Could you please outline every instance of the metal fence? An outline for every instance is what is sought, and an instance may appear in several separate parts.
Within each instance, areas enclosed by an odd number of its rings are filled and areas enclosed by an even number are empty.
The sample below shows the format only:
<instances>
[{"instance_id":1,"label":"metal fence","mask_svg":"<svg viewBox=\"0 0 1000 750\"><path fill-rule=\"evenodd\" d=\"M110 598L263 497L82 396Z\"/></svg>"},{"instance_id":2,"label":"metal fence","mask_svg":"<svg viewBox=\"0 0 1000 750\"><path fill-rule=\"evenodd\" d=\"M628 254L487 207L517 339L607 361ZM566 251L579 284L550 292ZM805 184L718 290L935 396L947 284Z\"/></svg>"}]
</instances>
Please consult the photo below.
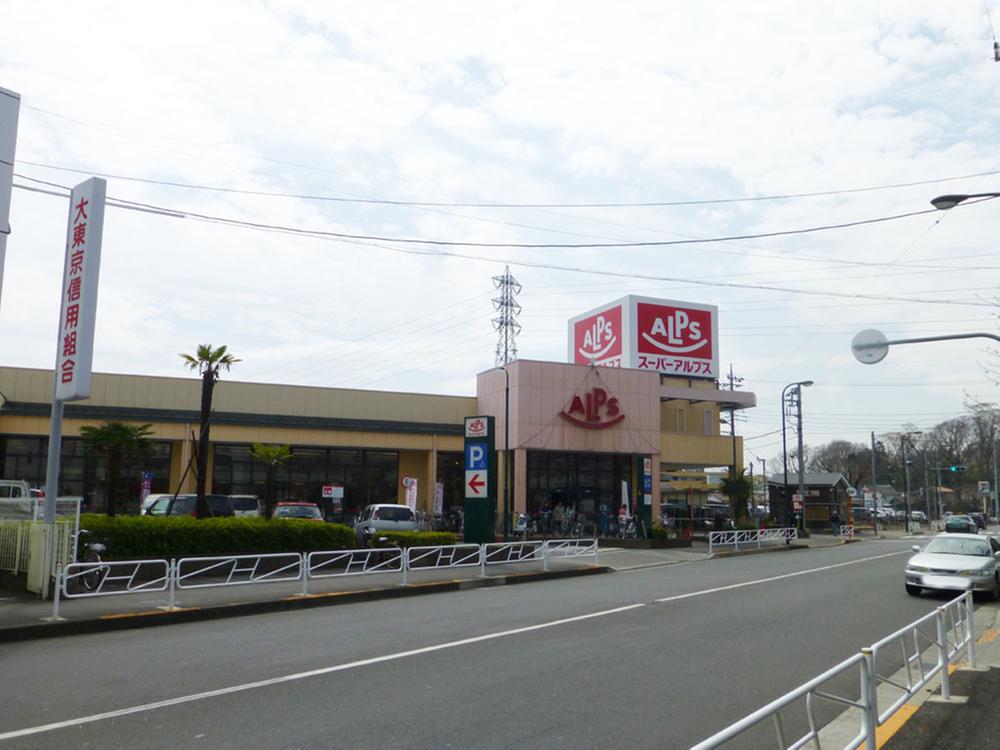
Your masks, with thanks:
<instances>
[{"instance_id":1,"label":"metal fence","mask_svg":"<svg viewBox=\"0 0 1000 750\"><path fill-rule=\"evenodd\" d=\"M966 654L970 666L975 668L975 641L971 592L966 592L945 605L888 636L698 744L691 750L714 750L769 719L773 724L777 749L796 750L812 742L819 749L822 727L818 724L816 710L820 700L854 709L859 731L842 747L847 750L864 747L868 750L876 750L876 730L933 678L940 675L942 698L950 698L949 666ZM802 706L803 700L808 732L790 742L781 711ZM902 681L882 672L891 653L902 655L904 676ZM831 682L855 673L856 693L835 692ZM880 712L880 702L888 694L891 700Z\"/></svg>"},{"instance_id":2,"label":"metal fence","mask_svg":"<svg viewBox=\"0 0 1000 750\"><path fill-rule=\"evenodd\" d=\"M308 596L309 581L339 577L393 573L402 573L401 585L407 585L410 572L428 571L465 567L479 567L485 577L487 566L539 562L548 570L550 558L571 558L592 554L597 560L597 540L570 539L523 542L429 546L401 549L396 547L348 550L316 551L309 553L284 553L183 558L178 560L112 561L61 565L57 573L58 584L53 617L58 618L59 598L89 597L165 590L169 592L168 609L176 607L176 591L281 582L302 582L300 595Z\"/></svg>"},{"instance_id":3,"label":"metal fence","mask_svg":"<svg viewBox=\"0 0 1000 750\"><path fill-rule=\"evenodd\" d=\"M0 569L18 574L26 571L28 566L31 521L0 520Z\"/></svg>"},{"instance_id":4,"label":"metal fence","mask_svg":"<svg viewBox=\"0 0 1000 750\"><path fill-rule=\"evenodd\" d=\"M778 528L769 528L745 530L713 531L708 534L709 549L709 555L713 555L716 547L732 547L737 551L742 547L746 549L752 547L759 550L765 544L789 543L798 539L798 530L794 527L782 527Z\"/></svg>"}]
</instances>

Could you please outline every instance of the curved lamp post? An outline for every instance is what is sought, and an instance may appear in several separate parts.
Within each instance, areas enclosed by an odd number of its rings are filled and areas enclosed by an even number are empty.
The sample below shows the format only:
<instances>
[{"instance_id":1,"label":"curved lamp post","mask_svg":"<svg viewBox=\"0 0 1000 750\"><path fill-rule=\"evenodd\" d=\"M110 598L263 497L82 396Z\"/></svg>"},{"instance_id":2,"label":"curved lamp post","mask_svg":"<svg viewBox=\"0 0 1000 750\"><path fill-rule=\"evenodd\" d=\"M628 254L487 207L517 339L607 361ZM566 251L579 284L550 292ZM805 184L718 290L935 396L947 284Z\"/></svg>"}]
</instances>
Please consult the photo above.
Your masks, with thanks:
<instances>
[{"instance_id":1,"label":"curved lamp post","mask_svg":"<svg viewBox=\"0 0 1000 750\"><path fill-rule=\"evenodd\" d=\"M938 196L931 201L932 206L940 210L948 210L967 200L981 198L987 199L1000 197L1000 193L996 192L988 192L984 193L964 194L950 194Z\"/></svg>"},{"instance_id":2,"label":"curved lamp post","mask_svg":"<svg viewBox=\"0 0 1000 750\"><path fill-rule=\"evenodd\" d=\"M799 452L799 490L800 496L804 496L803 486L804 482L803 469L801 415L801 388L812 386L815 382L809 379L788 384L782 389L781 398L783 462L784 474L783 492L788 512L789 520L791 520L791 506L788 495L788 472L787 453L785 407L786 396L789 389L795 388L799 393L798 420ZM803 500L803 522L804 520L804 498Z\"/></svg>"}]
</instances>

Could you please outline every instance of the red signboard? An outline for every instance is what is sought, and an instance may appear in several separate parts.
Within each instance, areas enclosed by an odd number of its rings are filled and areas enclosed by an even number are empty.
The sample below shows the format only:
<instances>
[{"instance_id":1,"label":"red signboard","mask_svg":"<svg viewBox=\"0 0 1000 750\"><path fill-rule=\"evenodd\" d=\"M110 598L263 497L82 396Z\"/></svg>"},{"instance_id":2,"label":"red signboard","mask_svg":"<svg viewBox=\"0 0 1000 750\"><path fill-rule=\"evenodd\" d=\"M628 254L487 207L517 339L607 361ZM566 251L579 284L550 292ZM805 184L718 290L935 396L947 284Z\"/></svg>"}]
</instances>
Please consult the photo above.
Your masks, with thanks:
<instances>
[{"instance_id":1,"label":"red signboard","mask_svg":"<svg viewBox=\"0 0 1000 750\"><path fill-rule=\"evenodd\" d=\"M619 304L573 323L573 361L577 364L590 364L614 366L621 366L623 349L622 306Z\"/></svg>"},{"instance_id":2,"label":"red signboard","mask_svg":"<svg viewBox=\"0 0 1000 750\"><path fill-rule=\"evenodd\" d=\"M636 334L637 368L654 370L681 375L706 375L712 373L715 344L713 337L712 312L706 309L645 302L636 302Z\"/></svg>"}]
</instances>

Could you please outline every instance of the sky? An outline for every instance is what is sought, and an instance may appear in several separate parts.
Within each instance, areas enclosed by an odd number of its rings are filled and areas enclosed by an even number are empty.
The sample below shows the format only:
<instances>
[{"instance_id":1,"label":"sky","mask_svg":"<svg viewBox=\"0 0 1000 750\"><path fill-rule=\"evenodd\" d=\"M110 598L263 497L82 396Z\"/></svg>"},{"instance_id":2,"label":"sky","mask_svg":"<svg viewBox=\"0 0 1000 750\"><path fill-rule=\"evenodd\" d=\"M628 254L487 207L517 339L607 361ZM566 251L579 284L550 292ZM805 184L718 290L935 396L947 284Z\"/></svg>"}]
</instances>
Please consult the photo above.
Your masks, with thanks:
<instances>
[{"instance_id":1,"label":"sky","mask_svg":"<svg viewBox=\"0 0 1000 750\"><path fill-rule=\"evenodd\" d=\"M803 394L804 436L809 445L934 424L963 413L965 401L999 401L990 370L1000 359L978 341L893 347L882 364L863 366L851 356L850 340L861 329L876 328L895 338L979 331L995 332L1000 266L1000 201L923 214L936 194L1000 191L1000 64L993 62L991 23L1000 23L998 0L803 3L523 2L367 2L0 2L0 85L22 95L9 243L0 306L0 365L52 368L68 201L51 194L96 174L108 177L108 196L168 210L155 212L107 208L94 359L95 371L185 376L179 353L224 343L241 361L225 379L458 395L475 394L475 375L495 365L494 278L508 266L521 286L520 358L565 361L568 319L626 293L718 305L721 369L732 367L759 404L737 419L750 461L780 454L780 392L785 383L814 380ZM705 239L781 232L913 213L897 220L777 237L634 248L475 247L400 243L399 239L544 245ZM364 240L302 235L301 230L383 238Z\"/></svg>"}]
</instances>

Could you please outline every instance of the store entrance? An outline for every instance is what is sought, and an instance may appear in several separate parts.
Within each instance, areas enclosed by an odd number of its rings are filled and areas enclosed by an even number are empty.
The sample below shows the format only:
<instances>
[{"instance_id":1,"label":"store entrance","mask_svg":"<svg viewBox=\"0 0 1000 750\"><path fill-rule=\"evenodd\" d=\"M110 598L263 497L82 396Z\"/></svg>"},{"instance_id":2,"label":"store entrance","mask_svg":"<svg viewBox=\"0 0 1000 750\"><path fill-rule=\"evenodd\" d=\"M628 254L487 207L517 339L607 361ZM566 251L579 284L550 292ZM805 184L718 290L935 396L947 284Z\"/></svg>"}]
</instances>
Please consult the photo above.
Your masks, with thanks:
<instances>
[{"instance_id":1,"label":"store entrance","mask_svg":"<svg viewBox=\"0 0 1000 750\"><path fill-rule=\"evenodd\" d=\"M622 501L622 483L627 482L628 493L632 491L631 482L632 456L617 454L589 454L543 451L528 452L527 490L527 516L529 530L542 536L614 536L619 534L618 514Z\"/></svg>"}]
</instances>

